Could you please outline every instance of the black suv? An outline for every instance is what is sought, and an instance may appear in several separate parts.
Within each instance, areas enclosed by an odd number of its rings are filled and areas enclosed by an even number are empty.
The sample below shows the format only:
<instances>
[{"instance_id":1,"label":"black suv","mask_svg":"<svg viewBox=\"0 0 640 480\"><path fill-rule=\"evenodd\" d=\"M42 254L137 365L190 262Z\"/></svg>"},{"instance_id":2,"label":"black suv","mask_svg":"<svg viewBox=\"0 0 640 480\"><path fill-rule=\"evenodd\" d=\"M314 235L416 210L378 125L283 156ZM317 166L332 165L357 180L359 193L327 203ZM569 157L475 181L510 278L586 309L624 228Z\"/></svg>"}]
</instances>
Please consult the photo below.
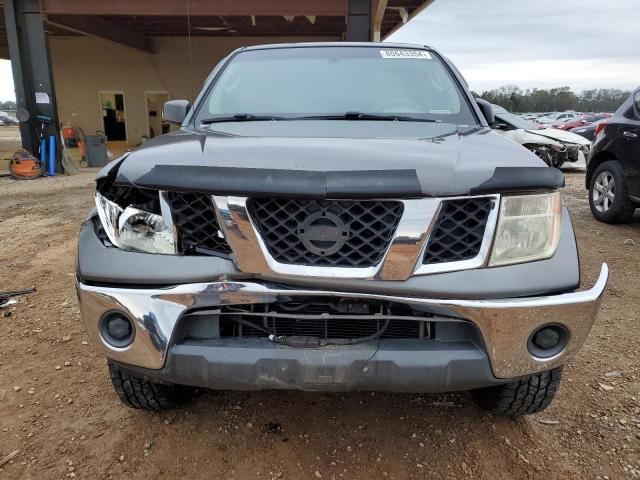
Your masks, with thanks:
<instances>
[{"instance_id":1,"label":"black suv","mask_svg":"<svg viewBox=\"0 0 640 480\"><path fill-rule=\"evenodd\" d=\"M632 217L635 210L640 204L640 89L637 89L623 104L597 135L589 156L586 179L591 210L596 219L608 223L617 223L627 221Z\"/></svg>"}]
</instances>

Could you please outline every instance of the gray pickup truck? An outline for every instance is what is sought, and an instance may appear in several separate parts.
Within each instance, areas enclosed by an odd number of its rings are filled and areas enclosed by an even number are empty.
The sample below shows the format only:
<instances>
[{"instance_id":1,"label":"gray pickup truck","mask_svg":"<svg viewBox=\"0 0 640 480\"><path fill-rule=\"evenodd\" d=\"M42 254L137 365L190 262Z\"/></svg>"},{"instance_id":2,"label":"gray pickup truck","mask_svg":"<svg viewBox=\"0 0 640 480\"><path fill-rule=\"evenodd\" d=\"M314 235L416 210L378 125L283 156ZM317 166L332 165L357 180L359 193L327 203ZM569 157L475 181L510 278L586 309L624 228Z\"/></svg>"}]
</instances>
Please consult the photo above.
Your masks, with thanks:
<instances>
[{"instance_id":1,"label":"gray pickup truck","mask_svg":"<svg viewBox=\"0 0 640 480\"><path fill-rule=\"evenodd\" d=\"M492 106L472 97L461 75L445 57L429 47L386 43L312 43L249 47L234 51L212 71L195 103L173 100L164 105L164 119L181 127L108 164L97 176L96 208L80 229L76 288L88 333L107 356L113 387L124 404L148 410L171 408L186 400L196 387L224 390L293 389L320 391L363 391L436 392L470 390L480 406L494 413L515 416L538 412L548 406L558 389L563 364L582 347L596 315L609 276L605 263L593 288L580 290L579 258L570 218L561 198L562 174L516 143L492 131Z\"/></svg>"}]
</instances>

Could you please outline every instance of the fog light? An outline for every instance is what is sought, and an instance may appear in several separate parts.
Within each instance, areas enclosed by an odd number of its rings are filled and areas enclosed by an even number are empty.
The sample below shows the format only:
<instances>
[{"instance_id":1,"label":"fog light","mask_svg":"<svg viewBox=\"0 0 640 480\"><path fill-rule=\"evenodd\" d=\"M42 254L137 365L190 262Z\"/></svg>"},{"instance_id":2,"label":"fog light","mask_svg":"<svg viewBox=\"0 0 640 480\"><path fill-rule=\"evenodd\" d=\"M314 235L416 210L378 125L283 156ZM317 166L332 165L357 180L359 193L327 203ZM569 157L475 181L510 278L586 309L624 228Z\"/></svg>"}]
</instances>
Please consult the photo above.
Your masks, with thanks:
<instances>
[{"instance_id":1,"label":"fog light","mask_svg":"<svg viewBox=\"0 0 640 480\"><path fill-rule=\"evenodd\" d=\"M560 353L566 346L569 336L568 330L563 325L555 324L550 324L541 327L533 332L528 342L528 349L533 356L540 358L547 358L552 357Z\"/></svg>"},{"instance_id":2,"label":"fog light","mask_svg":"<svg viewBox=\"0 0 640 480\"><path fill-rule=\"evenodd\" d=\"M132 331L132 327L130 322L125 318L121 316L115 316L107 322L107 329L110 335L111 336L118 340L122 340L130 336Z\"/></svg>"},{"instance_id":3,"label":"fog light","mask_svg":"<svg viewBox=\"0 0 640 480\"><path fill-rule=\"evenodd\" d=\"M100 323L100 332L105 342L114 347L121 348L125 347L132 343L135 332L134 326L130 319L122 313L113 312L104 316Z\"/></svg>"},{"instance_id":4,"label":"fog light","mask_svg":"<svg viewBox=\"0 0 640 480\"><path fill-rule=\"evenodd\" d=\"M548 327L541 329L535 333L532 340L534 345L542 349L549 349L557 346L560 341L561 333L556 329L552 327Z\"/></svg>"}]
</instances>

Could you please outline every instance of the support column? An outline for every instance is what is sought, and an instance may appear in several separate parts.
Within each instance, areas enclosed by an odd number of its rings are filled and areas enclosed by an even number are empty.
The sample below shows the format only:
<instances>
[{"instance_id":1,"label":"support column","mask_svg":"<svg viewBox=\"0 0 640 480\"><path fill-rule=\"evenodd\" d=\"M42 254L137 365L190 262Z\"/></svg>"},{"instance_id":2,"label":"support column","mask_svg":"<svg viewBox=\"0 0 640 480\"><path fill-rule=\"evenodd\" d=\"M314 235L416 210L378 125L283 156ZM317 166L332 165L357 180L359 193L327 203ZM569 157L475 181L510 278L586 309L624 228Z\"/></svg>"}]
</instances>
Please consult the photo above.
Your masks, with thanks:
<instances>
[{"instance_id":1,"label":"support column","mask_svg":"<svg viewBox=\"0 0 640 480\"><path fill-rule=\"evenodd\" d=\"M346 41L361 42L366 42L371 41L371 0L348 0L347 23Z\"/></svg>"},{"instance_id":2,"label":"support column","mask_svg":"<svg viewBox=\"0 0 640 480\"><path fill-rule=\"evenodd\" d=\"M384 19L385 11L387 6L388 0L374 0L375 7L372 12L372 25L373 23L372 40L374 42L381 42L381 35L382 23Z\"/></svg>"},{"instance_id":3,"label":"support column","mask_svg":"<svg viewBox=\"0 0 640 480\"><path fill-rule=\"evenodd\" d=\"M51 123L44 125L44 134L48 141L49 136L55 136L57 145L56 160L57 166L56 171L60 172L60 148L59 123L47 35L44 28L44 17L39 8L39 3L32 0L5 0L4 4L8 42L15 87L17 108L26 110L29 114L28 121L19 123L23 147L35 155L39 155L42 121L38 120L38 116L51 118Z\"/></svg>"}]
</instances>

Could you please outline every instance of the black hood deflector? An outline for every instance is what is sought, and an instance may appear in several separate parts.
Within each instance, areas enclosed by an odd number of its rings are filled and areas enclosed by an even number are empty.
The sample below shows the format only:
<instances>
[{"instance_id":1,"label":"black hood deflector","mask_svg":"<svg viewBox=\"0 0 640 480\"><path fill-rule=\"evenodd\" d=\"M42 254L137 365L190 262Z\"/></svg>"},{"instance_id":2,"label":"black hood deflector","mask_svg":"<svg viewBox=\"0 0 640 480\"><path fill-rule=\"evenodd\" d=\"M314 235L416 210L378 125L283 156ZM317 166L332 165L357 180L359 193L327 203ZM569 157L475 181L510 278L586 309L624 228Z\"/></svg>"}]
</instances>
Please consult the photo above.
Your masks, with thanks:
<instances>
[{"instance_id":1,"label":"black hood deflector","mask_svg":"<svg viewBox=\"0 0 640 480\"><path fill-rule=\"evenodd\" d=\"M193 166L157 165L136 182L138 187L189 192L202 192L222 195L260 197L276 197L322 199L395 198L417 198L426 196L422 190L415 170L336 171L332 172L246 168ZM490 178L478 186L470 189L470 195L536 190L554 190L564 187L565 179L560 170L553 168L525 167L497 167Z\"/></svg>"},{"instance_id":2,"label":"black hood deflector","mask_svg":"<svg viewBox=\"0 0 640 480\"><path fill-rule=\"evenodd\" d=\"M137 180L136 184L141 187L168 190L207 192L225 195L260 197L280 197L321 199L326 198L338 199L343 198L377 198L422 197L423 193L415 170L381 170L324 172L318 171L225 167L157 165Z\"/></svg>"},{"instance_id":3,"label":"black hood deflector","mask_svg":"<svg viewBox=\"0 0 640 480\"><path fill-rule=\"evenodd\" d=\"M494 171L492 177L477 187L470 189L470 194L474 195L492 193L502 193L518 191L539 190L555 190L564 187L565 181L564 176L560 170L555 168L521 167L497 167Z\"/></svg>"}]
</instances>

